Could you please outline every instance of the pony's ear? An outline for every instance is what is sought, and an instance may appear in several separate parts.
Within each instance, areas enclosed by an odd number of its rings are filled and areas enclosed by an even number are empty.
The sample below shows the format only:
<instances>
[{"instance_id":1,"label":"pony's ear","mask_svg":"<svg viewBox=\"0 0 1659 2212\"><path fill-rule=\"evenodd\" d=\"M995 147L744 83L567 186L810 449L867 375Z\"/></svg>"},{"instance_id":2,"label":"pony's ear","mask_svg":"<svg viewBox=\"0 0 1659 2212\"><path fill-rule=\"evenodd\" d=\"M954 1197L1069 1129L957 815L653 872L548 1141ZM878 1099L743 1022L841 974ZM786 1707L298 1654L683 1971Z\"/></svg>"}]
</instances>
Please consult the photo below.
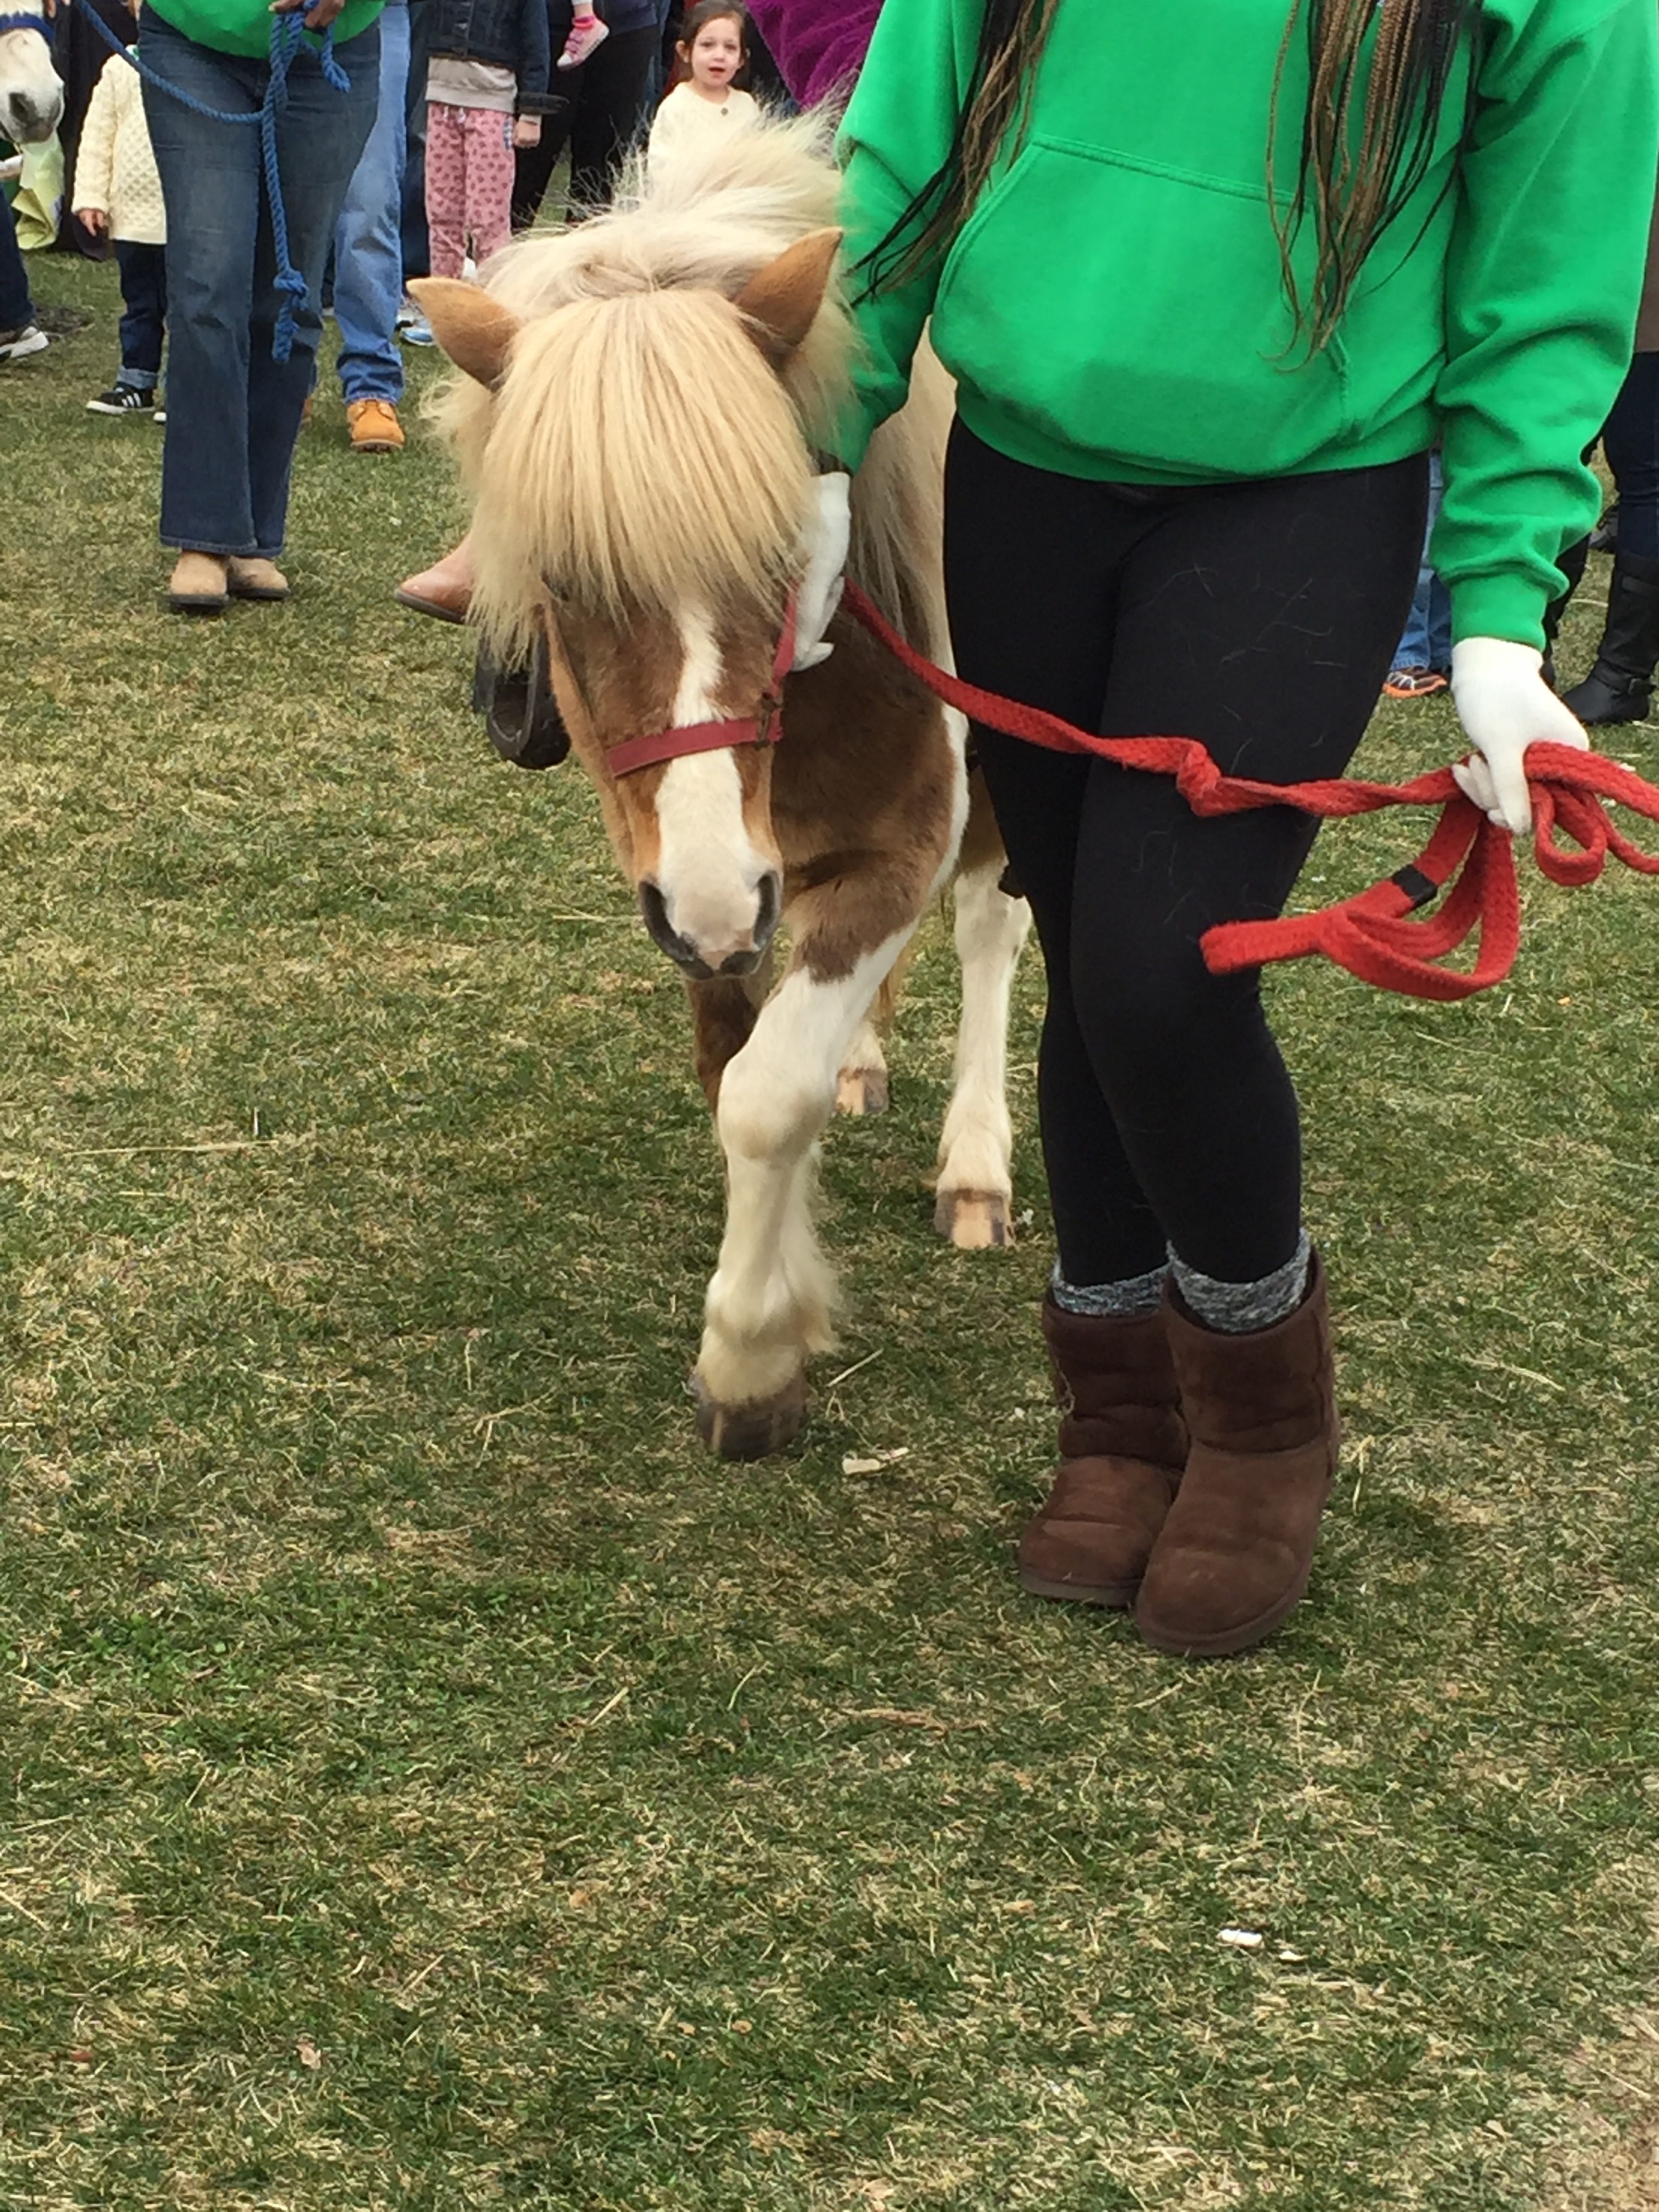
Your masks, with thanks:
<instances>
[{"instance_id":1,"label":"pony's ear","mask_svg":"<svg viewBox=\"0 0 1659 2212\"><path fill-rule=\"evenodd\" d=\"M428 277L410 280L408 289L427 316L439 346L457 368L492 390L500 383L508 348L521 326L519 317L477 285L451 278Z\"/></svg>"},{"instance_id":2,"label":"pony's ear","mask_svg":"<svg viewBox=\"0 0 1659 2212\"><path fill-rule=\"evenodd\" d=\"M842 231L833 228L813 232L795 242L749 280L733 302L745 318L758 343L775 365L783 362L804 341L823 304Z\"/></svg>"}]
</instances>

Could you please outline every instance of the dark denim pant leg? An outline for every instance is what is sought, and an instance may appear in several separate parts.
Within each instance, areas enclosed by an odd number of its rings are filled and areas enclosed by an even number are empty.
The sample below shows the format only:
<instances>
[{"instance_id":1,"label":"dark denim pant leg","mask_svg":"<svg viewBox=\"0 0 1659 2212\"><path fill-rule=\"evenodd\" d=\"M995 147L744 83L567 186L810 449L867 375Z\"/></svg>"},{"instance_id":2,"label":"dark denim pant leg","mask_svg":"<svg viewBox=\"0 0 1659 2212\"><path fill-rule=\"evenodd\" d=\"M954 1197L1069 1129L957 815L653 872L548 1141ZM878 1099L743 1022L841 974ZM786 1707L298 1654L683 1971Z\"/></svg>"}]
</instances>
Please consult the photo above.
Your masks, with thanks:
<instances>
[{"instance_id":1,"label":"dark denim pant leg","mask_svg":"<svg viewBox=\"0 0 1659 2212\"><path fill-rule=\"evenodd\" d=\"M283 296L276 291L275 252L268 217L260 223L255 266L252 348L248 367L248 459L251 507L257 552L270 558L280 551L284 536L291 467L306 398L313 388L322 327L320 303L323 278L347 191L374 121L378 104L380 27L378 22L334 51L351 84L344 94L326 82L317 58L307 50L296 58L289 80L289 100L277 128L278 158L287 216L290 260L307 281L306 299L295 310L292 352L287 363L276 362L271 349Z\"/></svg>"},{"instance_id":2,"label":"dark denim pant leg","mask_svg":"<svg viewBox=\"0 0 1659 2212\"><path fill-rule=\"evenodd\" d=\"M0 207L0 331L18 331L29 325L34 320L30 290L21 247L17 244L15 220L9 202Z\"/></svg>"},{"instance_id":3,"label":"dark denim pant leg","mask_svg":"<svg viewBox=\"0 0 1659 2212\"><path fill-rule=\"evenodd\" d=\"M124 307L119 325L122 383L144 390L155 390L160 377L166 324L166 249L161 246L118 240L113 242Z\"/></svg>"}]
</instances>

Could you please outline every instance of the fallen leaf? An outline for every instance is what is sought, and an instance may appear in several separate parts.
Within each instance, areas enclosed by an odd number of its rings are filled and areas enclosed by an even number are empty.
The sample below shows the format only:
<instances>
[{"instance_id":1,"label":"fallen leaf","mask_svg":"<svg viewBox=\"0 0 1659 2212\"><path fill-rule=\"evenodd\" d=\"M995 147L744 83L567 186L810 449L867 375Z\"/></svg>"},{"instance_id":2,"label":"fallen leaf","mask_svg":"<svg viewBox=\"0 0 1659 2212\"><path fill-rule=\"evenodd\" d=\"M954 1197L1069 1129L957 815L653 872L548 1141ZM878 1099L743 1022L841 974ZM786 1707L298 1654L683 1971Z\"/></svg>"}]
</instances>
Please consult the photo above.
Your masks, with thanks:
<instances>
[{"instance_id":1,"label":"fallen leaf","mask_svg":"<svg viewBox=\"0 0 1659 2212\"><path fill-rule=\"evenodd\" d=\"M323 2063L322 2053L308 2035L301 2034L296 2039L296 2051L301 2064L313 2070L320 2069Z\"/></svg>"}]
</instances>

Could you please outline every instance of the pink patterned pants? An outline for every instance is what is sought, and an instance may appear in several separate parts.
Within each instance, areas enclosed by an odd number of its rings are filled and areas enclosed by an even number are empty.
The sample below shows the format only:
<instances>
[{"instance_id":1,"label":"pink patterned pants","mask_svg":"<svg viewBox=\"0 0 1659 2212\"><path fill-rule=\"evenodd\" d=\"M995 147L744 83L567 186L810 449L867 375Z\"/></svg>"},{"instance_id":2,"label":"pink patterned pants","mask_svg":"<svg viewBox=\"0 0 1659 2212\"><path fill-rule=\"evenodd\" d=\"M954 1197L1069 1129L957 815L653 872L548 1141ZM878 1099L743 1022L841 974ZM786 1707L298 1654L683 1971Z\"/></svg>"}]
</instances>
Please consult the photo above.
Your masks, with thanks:
<instances>
[{"instance_id":1,"label":"pink patterned pants","mask_svg":"<svg viewBox=\"0 0 1659 2212\"><path fill-rule=\"evenodd\" d=\"M499 111L428 103L425 169L425 198L430 242L430 267L433 276L461 277L469 234L475 259L480 263L509 240L514 162L512 115Z\"/></svg>"}]
</instances>

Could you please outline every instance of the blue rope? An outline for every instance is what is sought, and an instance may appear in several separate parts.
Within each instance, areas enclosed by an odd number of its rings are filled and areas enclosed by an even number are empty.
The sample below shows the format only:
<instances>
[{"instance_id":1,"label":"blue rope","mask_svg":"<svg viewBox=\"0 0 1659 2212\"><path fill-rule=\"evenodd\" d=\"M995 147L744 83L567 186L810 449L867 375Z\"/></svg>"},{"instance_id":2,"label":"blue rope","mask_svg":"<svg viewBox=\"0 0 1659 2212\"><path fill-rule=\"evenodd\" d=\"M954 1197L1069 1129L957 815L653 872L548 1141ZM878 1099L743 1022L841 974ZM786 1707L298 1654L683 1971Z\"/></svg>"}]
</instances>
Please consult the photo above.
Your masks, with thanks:
<instances>
[{"instance_id":1,"label":"blue rope","mask_svg":"<svg viewBox=\"0 0 1659 2212\"><path fill-rule=\"evenodd\" d=\"M211 108L160 75L129 48L92 7L81 9L82 19L92 21L112 52L131 64L143 78L197 114L222 124L257 125L260 131L264 176L270 217L276 270L275 286L282 299L272 342L272 358L282 363L291 358L297 308L304 303L308 289L305 277L292 264L277 153L277 119L287 104L289 70L304 36L303 9L272 15L269 52L270 74L263 102L257 111L229 112ZM334 56L332 26L323 32L319 58L325 80L336 90L349 91L350 80ZM14 26L14 18L0 15L0 31Z\"/></svg>"}]
</instances>

